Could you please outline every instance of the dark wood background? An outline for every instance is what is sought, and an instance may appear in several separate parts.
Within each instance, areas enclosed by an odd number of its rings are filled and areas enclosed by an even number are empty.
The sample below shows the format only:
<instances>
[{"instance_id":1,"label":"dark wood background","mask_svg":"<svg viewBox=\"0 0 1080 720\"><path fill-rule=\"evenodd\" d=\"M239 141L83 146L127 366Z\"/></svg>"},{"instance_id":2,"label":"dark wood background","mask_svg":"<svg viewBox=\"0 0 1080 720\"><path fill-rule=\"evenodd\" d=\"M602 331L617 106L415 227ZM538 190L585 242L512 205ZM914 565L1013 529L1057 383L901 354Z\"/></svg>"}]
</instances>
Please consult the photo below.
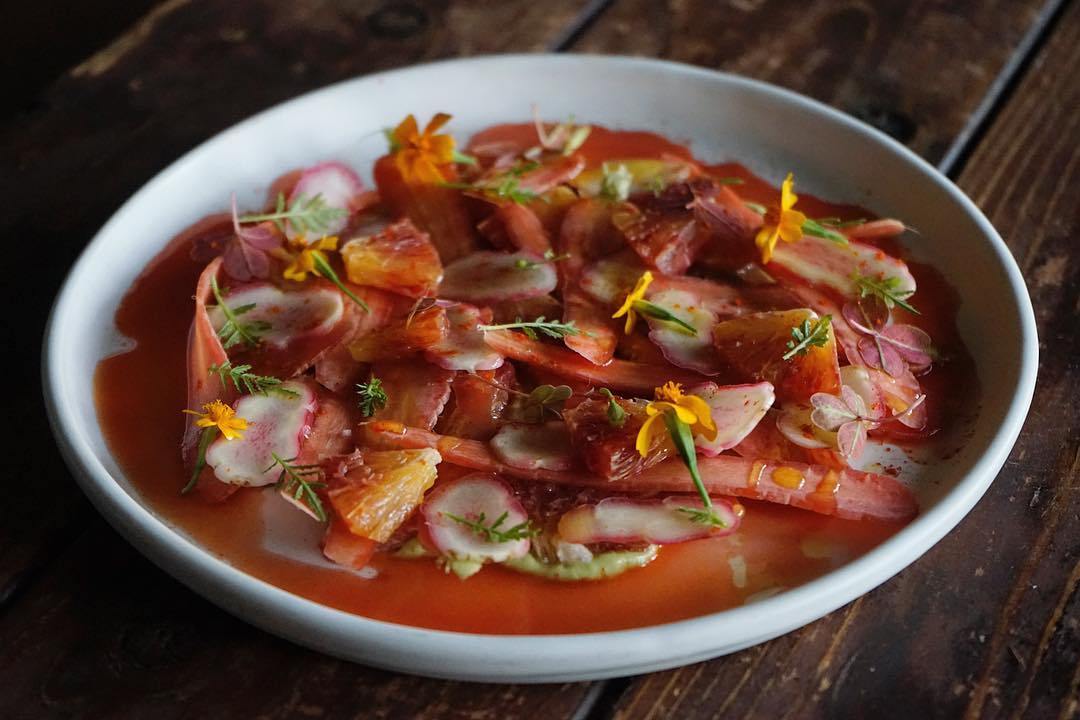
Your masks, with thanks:
<instances>
[{"instance_id":1,"label":"dark wood background","mask_svg":"<svg viewBox=\"0 0 1080 720\"><path fill-rule=\"evenodd\" d=\"M407 2L303 0L41 2L6 10L0 44L6 88L0 108L0 229L8 320L6 349L17 365L6 384L6 458L0 514L0 717L534 718L849 718L980 717L1071 718L1080 713L1080 264L1078 200L1080 181L1080 0L528 0ZM425 680L340 662L288 644L228 616L156 569L116 535L90 508L55 453L36 381L44 316L67 268L93 233L132 192L193 145L260 109L335 80L428 59L508 51L604 52L658 56L737 72L795 89L838 107L890 133L953 177L995 223L1019 262L1035 302L1043 359L1032 415L1004 470L971 515L931 552L884 586L802 630L725 658L662 673L603 682L539 686L496 686Z\"/></svg>"}]
</instances>

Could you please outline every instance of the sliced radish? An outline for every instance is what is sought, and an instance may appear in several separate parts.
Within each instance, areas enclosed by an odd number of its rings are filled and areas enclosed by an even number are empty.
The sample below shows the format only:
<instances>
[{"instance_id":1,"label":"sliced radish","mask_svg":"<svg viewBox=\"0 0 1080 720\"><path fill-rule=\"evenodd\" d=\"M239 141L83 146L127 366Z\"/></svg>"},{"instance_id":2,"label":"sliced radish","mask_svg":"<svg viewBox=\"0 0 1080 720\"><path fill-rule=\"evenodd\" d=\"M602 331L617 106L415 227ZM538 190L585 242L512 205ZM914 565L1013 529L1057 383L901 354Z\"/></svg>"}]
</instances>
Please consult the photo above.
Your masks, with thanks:
<instances>
[{"instance_id":1,"label":"sliced radish","mask_svg":"<svg viewBox=\"0 0 1080 720\"><path fill-rule=\"evenodd\" d=\"M341 163L332 161L319 164L304 170L289 196L289 206L301 199L308 201L318 195L326 206L345 211L341 216L331 221L320 234L333 235L347 228L352 199L363 192L363 185L358 175L349 167ZM286 225L287 235L291 238L304 234L299 232L290 223Z\"/></svg>"},{"instance_id":2,"label":"sliced radish","mask_svg":"<svg viewBox=\"0 0 1080 720\"><path fill-rule=\"evenodd\" d=\"M231 386L222 387L218 377L210 372L211 365L224 363L228 358L207 311L207 303L212 302L211 281L217 279L222 265L222 259L216 258L206 266L199 277L195 294L195 310L193 322L189 333L187 349L187 407L196 410L215 399L230 403L236 392ZM185 461L193 468L195 449L198 445L201 429L195 426L193 416L188 417L182 448Z\"/></svg>"},{"instance_id":3,"label":"sliced radish","mask_svg":"<svg viewBox=\"0 0 1080 720\"><path fill-rule=\"evenodd\" d=\"M490 441L491 449L498 458L510 466L524 469L569 470L575 465L570 436L565 421L553 421L542 424L515 423L504 425Z\"/></svg>"},{"instance_id":4,"label":"sliced radish","mask_svg":"<svg viewBox=\"0 0 1080 720\"><path fill-rule=\"evenodd\" d=\"M446 306L447 332L440 340L426 348L424 355L431 362L445 369L472 372L496 369L504 363L504 356L489 346L485 340L485 332L478 327L486 321L479 308L461 303Z\"/></svg>"},{"instance_id":5,"label":"sliced radish","mask_svg":"<svg viewBox=\"0 0 1080 720\"><path fill-rule=\"evenodd\" d=\"M581 290L599 302L611 306L618 306L646 268L633 251L624 251L593 263L585 268L581 273L580 282Z\"/></svg>"},{"instance_id":6,"label":"sliced radish","mask_svg":"<svg viewBox=\"0 0 1080 720\"><path fill-rule=\"evenodd\" d=\"M230 440L219 436L206 451L206 462L220 481L235 485L256 487L272 484L278 479L281 469L273 458L273 454L284 459L296 459L310 430L318 404L315 392L307 382L290 381L282 384L281 388L298 393L295 397L274 393L263 395L247 395L240 399L235 406L236 414L248 421L248 427L241 438Z\"/></svg>"},{"instance_id":7,"label":"sliced radish","mask_svg":"<svg viewBox=\"0 0 1080 720\"><path fill-rule=\"evenodd\" d=\"M813 408L807 405L790 403L779 412L776 421L776 429L789 441L802 448L811 449L821 449L832 448L836 446L835 433L831 433L815 426L811 419L811 415Z\"/></svg>"},{"instance_id":8,"label":"sliced radish","mask_svg":"<svg viewBox=\"0 0 1080 720\"><path fill-rule=\"evenodd\" d=\"M720 373L719 362L712 339L712 331L717 322L717 316L712 312L703 308L695 295L681 290L665 290L651 296L650 301L668 311L694 328L697 334L691 334L685 329L671 322L646 316L650 328L649 337L661 350L666 359L674 365L711 376Z\"/></svg>"},{"instance_id":9,"label":"sliced radish","mask_svg":"<svg viewBox=\"0 0 1080 720\"><path fill-rule=\"evenodd\" d=\"M725 523L723 527L695 522L683 508L697 510L704 507L699 498L691 496L670 496L660 500L637 500L625 498L607 498L594 504L580 506L563 515L558 524L558 534L563 540L584 544L607 543L675 543L733 533L739 525L740 517L730 502L722 499L713 499L713 509Z\"/></svg>"},{"instance_id":10,"label":"sliced radish","mask_svg":"<svg viewBox=\"0 0 1080 720\"><path fill-rule=\"evenodd\" d=\"M855 241L842 244L823 238L807 235L797 242L778 244L767 268L770 272L778 270L795 277L807 284L827 287L845 297L855 297L860 291L854 279L855 274L876 278L897 278L898 284L895 289L898 293L915 292L916 282L904 262L888 255L877 247Z\"/></svg>"},{"instance_id":11,"label":"sliced radish","mask_svg":"<svg viewBox=\"0 0 1080 720\"><path fill-rule=\"evenodd\" d=\"M479 473L469 475L439 486L426 498L421 508L428 539L441 554L455 559L485 562L500 562L525 555L530 549L530 540L526 537L498 542L493 541L461 520L489 527L498 522L497 530L507 531L528 521L527 514L509 486L492 474Z\"/></svg>"},{"instance_id":12,"label":"sliced radish","mask_svg":"<svg viewBox=\"0 0 1080 720\"><path fill-rule=\"evenodd\" d=\"M564 343L569 348L596 365L605 365L612 360L617 345L619 330L618 321L611 318L611 312L576 288L567 288L564 293L563 322L574 323L581 334L565 336Z\"/></svg>"},{"instance_id":13,"label":"sliced radish","mask_svg":"<svg viewBox=\"0 0 1080 720\"><path fill-rule=\"evenodd\" d=\"M552 263L543 261L539 256L527 252L507 253L482 251L473 253L446 266L440 290L440 297L482 305L503 301L529 298L548 294L555 289L557 282L557 273Z\"/></svg>"},{"instance_id":14,"label":"sliced radish","mask_svg":"<svg viewBox=\"0 0 1080 720\"><path fill-rule=\"evenodd\" d=\"M718 431L716 438L710 442L700 437L695 437L695 445L705 456L714 456L737 445L752 432L774 403L775 397L773 386L767 382L750 384L718 387L715 383L707 383L690 390L690 393L703 399L709 406Z\"/></svg>"},{"instance_id":15,"label":"sliced radish","mask_svg":"<svg viewBox=\"0 0 1080 720\"><path fill-rule=\"evenodd\" d=\"M288 292L268 283L257 283L233 289L224 296L225 304L233 310L249 305L255 306L238 317L244 323L265 323L270 327L257 335L260 343L276 348L284 348L293 343L302 335L320 335L328 333L342 319L345 307L342 294L333 288L313 287ZM219 330L226 322L225 314L219 307L213 306L207 310L215 331Z\"/></svg>"}]
</instances>

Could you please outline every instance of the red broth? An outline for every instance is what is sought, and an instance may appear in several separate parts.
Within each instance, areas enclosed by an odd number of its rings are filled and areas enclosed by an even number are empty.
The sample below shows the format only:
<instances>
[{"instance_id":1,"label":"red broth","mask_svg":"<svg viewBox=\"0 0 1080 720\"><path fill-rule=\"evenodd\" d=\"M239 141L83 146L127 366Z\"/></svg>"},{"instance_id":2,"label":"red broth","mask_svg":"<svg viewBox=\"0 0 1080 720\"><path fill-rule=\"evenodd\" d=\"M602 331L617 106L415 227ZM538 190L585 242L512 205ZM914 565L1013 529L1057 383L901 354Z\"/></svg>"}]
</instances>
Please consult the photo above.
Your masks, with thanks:
<instances>
[{"instance_id":1,"label":"red broth","mask_svg":"<svg viewBox=\"0 0 1080 720\"><path fill-rule=\"evenodd\" d=\"M848 521L748 500L743 524L736 535L663 547L654 563L609 580L576 583L545 580L492 566L466 581L441 571L431 560L410 560L377 553L371 567L378 573L370 580L345 570L298 563L263 548L260 510L265 491L242 490L222 504L212 505L178 494L188 478L178 453L186 398L185 356L188 331L194 307L192 295L202 264L191 257L219 245L232 230L221 214L205 219L175 238L132 285L115 316L118 330L133 341L133 349L103 359L95 373L95 393L99 418L108 444L142 501L160 517L236 568L302 597L358 615L413 626L478 633L521 634L573 633L633 628L695 617L737 606L758 597L805 583L872 549L900 529L896 524ZM973 365L955 333L955 315L959 299L934 269L917 264L910 266L919 283L920 323L951 360L922 379L930 394L935 425L946 424L962 405L973 405ZM609 131L596 127L582 150L592 166L616 157L691 156L688 149L650 133ZM739 191L749 199L769 202L779 192L736 164L711 167L712 172L746 178ZM815 216L867 217L858 207L830 204L803 194L800 207ZM474 138L474 143L499 140L534 141L532 124L492 127Z\"/></svg>"}]
</instances>

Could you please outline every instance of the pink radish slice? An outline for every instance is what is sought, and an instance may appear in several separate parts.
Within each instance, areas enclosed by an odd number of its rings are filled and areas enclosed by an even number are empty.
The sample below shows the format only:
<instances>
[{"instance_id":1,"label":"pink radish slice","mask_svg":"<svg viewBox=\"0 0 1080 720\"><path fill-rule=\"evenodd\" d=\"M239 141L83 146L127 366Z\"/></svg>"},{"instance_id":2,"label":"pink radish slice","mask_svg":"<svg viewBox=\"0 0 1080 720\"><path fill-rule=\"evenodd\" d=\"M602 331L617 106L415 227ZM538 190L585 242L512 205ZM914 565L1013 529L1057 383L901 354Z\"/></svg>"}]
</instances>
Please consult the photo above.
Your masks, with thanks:
<instances>
[{"instance_id":1,"label":"pink radish slice","mask_svg":"<svg viewBox=\"0 0 1080 720\"><path fill-rule=\"evenodd\" d=\"M206 266L199 277L195 293L195 310L193 322L189 333L187 351L187 408L200 411L203 405L217 399L230 403L236 393L232 386L222 387L220 380L208 370L212 365L224 363L228 358L221 344L207 310L207 303L215 302L211 290L211 279L217 279L223 261L218 257ZM195 426L193 416L187 416L187 423L182 446L184 459L192 468L194 464L194 454L202 430Z\"/></svg>"},{"instance_id":2,"label":"pink radish slice","mask_svg":"<svg viewBox=\"0 0 1080 720\"><path fill-rule=\"evenodd\" d=\"M421 511L429 539L440 553L457 559L487 562L500 562L524 556L530 549L530 540L526 538L496 542L491 541L471 527L456 520L452 516L490 527L501 519L497 529L506 531L528 521L527 514L509 486L492 474L475 473L438 486L424 501Z\"/></svg>"},{"instance_id":3,"label":"pink radish slice","mask_svg":"<svg viewBox=\"0 0 1080 720\"><path fill-rule=\"evenodd\" d=\"M282 468L276 465L272 453L284 459L296 458L309 431L318 405L316 395L311 386L305 382L291 381L283 384L282 388L298 393L297 398L276 393L264 395L247 395L240 399L235 406L236 414L248 421L248 427L241 438L229 440L221 436L208 447L205 461L220 481L230 484L255 487L269 485L277 481Z\"/></svg>"},{"instance_id":4,"label":"pink radish slice","mask_svg":"<svg viewBox=\"0 0 1080 720\"><path fill-rule=\"evenodd\" d=\"M668 290L651 295L650 301L663 308L696 329L696 334L692 335L673 323L646 316L650 328L649 339L658 346L666 359L674 365L710 376L720 373L719 362L712 338L712 331L717 322L717 316L712 312L702 308L696 296L680 290Z\"/></svg>"},{"instance_id":5,"label":"pink radish slice","mask_svg":"<svg viewBox=\"0 0 1080 720\"><path fill-rule=\"evenodd\" d=\"M713 499L713 509L725 523L725 527L713 526L697 522L679 508L701 509L703 505L697 496L670 496L660 500L636 500L625 498L607 498L594 504L580 506L563 515L558 522L558 536L568 542L584 544L607 543L677 543L713 536L725 535L735 532L741 520L729 500Z\"/></svg>"},{"instance_id":6,"label":"pink radish slice","mask_svg":"<svg viewBox=\"0 0 1080 720\"><path fill-rule=\"evenodd\" d=\"M304 170L289 197L289 207L299 199L310 200L318 195L326 206L345 211L340 217L332 220L320 235L333 235L342 231L348 225L350 208L353 198L363 192L363 185L358 175L349 167L341 163L332 161L319 164ZM292 238L302 234L294 229L290 223L286 225L287 236Z\"/></svg>"},{"instance_id":7,"label":"pink radish slice","mask_svg":"<svg viewBox=\"0 0 1080 720\"><path fill-rule=\"evenodd\" d=\"M513 467L524 469L540 469L562 471L569 470L575 465L570 436L565 422L553 421L542 424L515 423L504 425L489 442L492 451L501 461Z\"/></svg>"},{"instance_id":8,"label":"pink radish slice","mask_svg":"<svg viewBox=\"0 0 1080 720\"><path fill-rule=\"evenodd\" d=\"M633 252L628 250L600 260L584 268L580 278L580 287L588 295L604 305L617 307L632 288L637 280L647 268Z\"/></svg>"},{"instance_id":9,"label":"pink radish slice","mask_svg":"<svg viewBox=\"0 0 1080 720\"><path fill-rule=\"evenodd\" d=\"M853 278L856 272L863 276L878 278L896 278L900 281L896 288L897 292L915 292L916 283L905 263L886 254L877 247L855 241L843 244L822 238L806 235L796 243L779 243L767 268L771 272L779 270L808 284L829 288L844 297L855 297L860 291Z\"/></svg>"},{"instance_id":10,"label":"pink radish slice","mask_svg":"<svg viewBox=\"0 0 1080 720\"><path fill-rule=\"evenodd\" d=\"M791 404L781 409L776 420L776 429L789 441L802 448L811 449L821 449L832 448L836 446L835 433L831 433L816 427L811 420L812 407L806 405L798 404Z\"/></svg>"},{"instance_id":11,"label":"pink radish slice","mask_svg":"<svg viewBox=\"0 0 1080 720\"><path fill-rule=\"evenodd\" d=\"M918 504L911 491L893 477L849 469L838 470L829 466L766 458L722 456L700 457L698 463L702 480L709 495L729 495L752 498L796 507L848 519L908 520L917 514ZM523 470L506 465L496 458L486 443L444 436L414 428L403 428L397 424L369 423L361 426L364 440L372 446L397 449L438 448L445 462L476 470L499 473L513 478L579 487L599 488L609 492L644 494L660 492L690 493L694 484L680 458L670 458L626 480L611 481L580 471Z\"/></svg>"},{"instance_id":12,"label":"pink radish slice","mask_svg":"<svg viewBox=\"0 0 1080 720\"><path fill-rule=\"evenodd\" d=\"M425 350L424 355L431 362L445 369L472 372L496 369L504 363L504 356L490 347L485 340L485 332L479 329L479 325L484 324L484 318L480 310L474 306L463 304L453 304L446 306L448 329L445 336Z\"/></svg>"},{"instance_id":13,"label":"pink radish slice","mask_svg":"<svg viewBox=\"0 0 1080 720\"><path fill-rule=\"evenodd\" d=\"M692 389L688 392L703 399L709 406L718 431L717 436L714 440L708 441L700 437L695 437L695 445L705 456L714 456L739 444L746 436L750 434L772 406L775 400L774 388L768 381L760 383L719 387L714 383L707 383Z\"/></svg>"},{"instance_id":14,"label":"pink radish slice","mask_svg":"<svg viewBox=\"0 0 1080 720\"><path fill-rule=\"evenodd\" d=\"M252 309L239 316L242 323L265 322L270 328L257 334L260 343L276 348L284 348L295 341L301 335L318 335L328 333L342 319L345 308L342 294L335 289L316 287L288 292L268 283L257 283L233 289L224 296L225 304L232 309L254 304ZM214 306L208 309L210 319L216 332L227 322L220 307Z\"/></svg>"},{"instance_id":15,"label":"pink radish slice","mask_svg":"<svg viewBox=\"0 0 1080 720\"><path fill-rule=\"evenodd\" d=\"M509 300L516 300L545 295L554 290L557 284L557 273L552 263L543 261L539 256L527 252L507 253L482 251L472 253L447 265L444 270L444 277L439 291L440 297L483 305Z\"/></svg>"}]
</instances>

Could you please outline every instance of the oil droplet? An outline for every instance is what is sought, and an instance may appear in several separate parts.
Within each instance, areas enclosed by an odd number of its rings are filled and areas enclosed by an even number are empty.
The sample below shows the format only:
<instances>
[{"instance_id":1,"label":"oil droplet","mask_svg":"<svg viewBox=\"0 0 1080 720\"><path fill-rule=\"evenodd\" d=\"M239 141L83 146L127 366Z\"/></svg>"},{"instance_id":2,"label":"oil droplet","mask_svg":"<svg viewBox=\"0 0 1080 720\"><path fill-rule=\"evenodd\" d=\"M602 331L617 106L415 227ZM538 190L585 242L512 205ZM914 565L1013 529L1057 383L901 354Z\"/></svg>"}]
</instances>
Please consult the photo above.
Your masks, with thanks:
<instances>
[{"instance_id":1,"label":"oil droplet","mask_svg":"<svg viewBox=\"0 0 1080 720\"><path fill-rule=\"evenodd\" d=\"M782 467L775 469L772 473L772 479L774 483L782 487L794 490L801 489L805 483L805 478L802 472L794 468L788 467Z\"/></svg>"},{"instance_id":2,"label":"oil droplet","mask_svg":"<svg viewBox=\"0 0 1080 720\"><path fill-rule=\"evenodd\" d=\"M756 460L753 464L748 476L747 485L748 488L756 488L758 484L766 466L765 463Z\"/></svg>"},{"instance_id":3,"label":"oil droplet","mask_svg":"<svg viewBox=\"0 0 1080 720\"><path fill-rule=\"evenodd\" d=\"M808 498L814 509L825 514L835 514L837 502L836 497L840 483L840 475L834 469L829 469L818 484L814 491Z\"/></svg>"}]
</instances>

